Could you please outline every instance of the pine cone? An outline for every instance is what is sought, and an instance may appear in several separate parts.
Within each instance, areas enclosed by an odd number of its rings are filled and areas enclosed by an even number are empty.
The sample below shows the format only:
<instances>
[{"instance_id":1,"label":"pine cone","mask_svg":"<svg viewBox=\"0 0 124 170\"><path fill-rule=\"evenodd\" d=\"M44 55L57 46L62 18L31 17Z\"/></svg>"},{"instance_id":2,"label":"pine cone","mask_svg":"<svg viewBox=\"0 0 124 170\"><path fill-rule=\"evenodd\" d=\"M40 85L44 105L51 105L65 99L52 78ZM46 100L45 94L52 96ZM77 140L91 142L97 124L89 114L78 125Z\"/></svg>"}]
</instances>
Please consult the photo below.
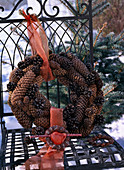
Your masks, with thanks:
<instances>
[{"instance_id":1,"label":"pine cone","mask_svg":"<svg viewBox=\"0 0 124 170\"><path fill-rule=\"evenodd\" d=\"M36 77L34 81L34 83L38 84L39 88L44 80L42 76L40 75Z\"/></svg>"},{"instance_id":2,"label":"pine cone","mask_svg":"<svg viewBox=\"0 0 124 170\"><path fill-rule=\"evenodd\" d=\"M89 85L95 84L95 75L91 73L85 77L86 83Z\"/></svg>"},{"instance_id":3,"label":"pine cone","mask_svg":"<svg viewBox=\"0 0 124 170\"><path fill-rule=\"evenodd\" d=\"M87 69L91 72L92 71L92 67L90 63L87 63L86 65Z\"/></svg>"},{"instance_id":4,"label":"pine cone","mask_svg":"<svg viewBox=\"0 0 124 170\"><path fill-rule=\"evenodd\" d=\"M88 98L90 98L92 94L92 91L86 87L82 86L80 86L76 89L76 93L78 97L82 95Z\"/></svg>"},{"instance_id":5,"label":"pine cone","mask_svg":"<svg viewBox=\"0 0 124 170\"><path fill-rule=\"evenodd\" d=\"M100 78L96 83L98 91L99 90L102 88L103 84L102 80Z\"/></svg>"},{"instance_id":6,"label":"pine cone","mask_svg":"<svg viewBox=\"0 0 124 170\"><path fill-rule=\"evenodd\" d=\"M31 101L29 103L29 110L27 112L28 115L32 115L34 118L40 116L38 114L38 110L35 106L34 104L34 100L32 98Z\"/></svg>"},{"instance_id":7,"label":"pine cone","mask_svg":"<svg viewBox=\"0 0 124 170\"><path fill-rule=\"evenodd\" d=\"M67 129L70 133L71 132L75 130L78 130L79 122L77 124L77 120L74 119L76 118L70 118L66 121Z\"/></svg>"},{"instance_id":8,"label":"pine cone","mask_svg":"<svg viewBox=\"0 0 124 170\"><path fill-rule=\"evenodd\" d=\"M50 62L49 60L50 67L52 70L57 69L61 68L60 67L60 64L56 62L51 60Z\"/></svg>"},{"instance_id":9,"label":"pine cone","mask_svg":"<svg viewBox=\"0 0 124 170\"><path fill-rule=\"evenodd\" d=\"M33 85L29 86L25 95L29 97L30 101L31 99L35 99L35 93L39 90L39 86L35 83L36 84L31 84Z\"/></svg>"},{"instance_id":10,"label":"pine cone","mask_svg":"<svg viewBox=\"0 0 124 170\"><path fill-rule=\"evenodd\" d=\"M76 56L75 56L71 53L67 53L67 58L69 58L71 60L76 58Z\"/></svg>"},{"instance_id":11,"label":"pine cone","mask_svg":"<svg viewBox=\"0 0 124 170\"><path fill-rule=\"evenodd\" d=\"M72 62L68 59L65 57L61 57L63 56L56 55L54 58L55 61L61 65L61 68L66 69L64 70L68 70L71 69L72 65Z\"/></svg>"},{"instance_id":12,"label":"pine cone","mask_svg":"<svg viewBox=\"0 0 124 170\"><path fill-rule=\"evenodd\" d=\"M13 113L17 119L20 124L21 124L23 128L27 128L25 129L31 128L33 120L31 120L33 119L29 117L25 112L18 108L18 109L13 107L12 109Z\"/></svg>"},{"instance_id":13,"label":"pine cone","mask_svg":"<svg viewBox=\"0 0 124 170\"><path fill-rule=\"evenodd\" d=\"M16 105L18 100L22 100L23 102L23 99L28 88L33 82L34 78L35 78L35 74L31 71L28 71L20 80L17 85L16 89L14 90L12 95L11 100L12 105Z\"/></svg>"},{"instance_id":14,"label":"pine cone","mask_svg":"<svg viewBox=\"0 0 124 170\"><path fill-rule=\"evenodd\" d=\"M75 128L71 129L68 130L70 134L79 134L79 129Z\"/></svg>"},{"instance_id":15,"label":"pine cone","mask_svg":"<svg viewBox=\"0 0 124 170\"><path fill-rule=\"evenodd\" d=\"M90 128L86 128L82 125L80 128L79 132L83 135L81 136L84 137L89 136L89 135L93 129L94 128L93 124Z\"/></svg>"},{"instance_id":16,"label":"pine cone","mask_svg":"<svg viewBox=\"0 0 124 170\"><path fill-rule=\"evenodd\" d=\"M23 70L23 68L24 70L27 66L24 61L20 61L18 64L18 68Z\"/></svg>"},{"instance_id":17,"label":"pine cone","mask_svg":"<svg viewBox=\"0 0 124 170\"><path fill-rule=\"evenodd\" d=\"M8 99L7 104L11 107L12 107L11 100L12 90L11 92L10 90Z\"/></svg>"},{"instance_id":18,"label":"pine cone","mask_svg":"<svg viewBox=\"0 0 124 170\"><path fill-rule=\"evenodd\" d=\"M66 75L67 71L61 68L57 69L55 69L53 70L53 74L55 77L64 76Z\"/></svg>"},{"instance_id":19,"label":"pine cone","mask_svg":"<svg viewBox=\"0 0 124 170\"><path fill-rule=\"evenodd\" d=\"M78 72L85 78L91 73L89 71L83 62L79 59L76 57L72 60L73 66L77 72Z\"/></svg>"},{"instance_id":20,"label":"pine cone","mask_svg":"<svg viewBox=\"0 0 124 170\"><path fill-rule=\"evenodd\" d=\"M102 88L103 84L101 79L99 75L96 71L92 71L92 75L93 73L95 77L95 83L97 87L98 91L99 90Z\"/></svg>"},{"instance_id":21,"label":"pine cone","mask_svg":"<svg viewBox=\"0 0 124 170\"><path fill-rule=\"evenodd\" d=\"M32 65L33 61L31 57L27 56L28 57L25 57L24 61L27 68L29 65Z\"/></svg>"},{"instance_id":22,"label":"pine cone","mask_svg":"<svg viewBox=\"0 0 124 170\"><path fill-rule=\"evenodd\" d=\"M34 66L38 66L41 67L43 63L43 59L38 55L37 56L33 58L33 64Z\"/></svg>"},{"instance_id":23,"label":"pine cone","mask_svg":"<svg viewBox=\"0 0 124 170\"><path fill-rule=\"evenodd\" d=\"M94 119L94 123L95 125L99 125L103 124L105 119L104 119L103 115L96 115Z\"/></svg>"},{"instance_id":24,"label":"pine cone","mask_svg":"<svg viewBox=\"0 0 124 170\"><path fill-rule=\"evenodd\" d=\"M78 87L76 83L74 82L69 81L69 87L71 91L75 92L77 92ZM76 93L76 94L77 94L78 93Z\"/></svg>"},{"instance_id":25,"label":"pine cone","mask_svg":"<svg viewBox=\"0 0 124 170\"><path fill-rule=\"evenodd\" d=\"M32 73L33 71L35 75L38 76L40 75L40 66L38 65L32 67Z\"/></svg>"},{"instance_id":26,"label":"pine cone","mask_svg":"<svg viewBox=\"0 0 124 170\"><path fill-rule=\"evenodd\" d=\"M50 61L54 60L54 62L57 54L51 53L50 53L49 57L49 61Z\"/></svg>"},{"instance_id":27,"label":"pine cone","mask_svg":"<svg viewBox=\"0 0 124 170\"><path fill-rule=\"evenodd\" d=\"M89 118L85 118L83 121L83 125L85 128L86 129L87 128L88 129L92 126L94 119L93 120Z\"/></svg>"},{"instance_id":28,"label":"pine cone","mask_svg":"<svg viewBox=\"0 0 124 170\"><path fill-rule=\"evenodd\" d=\"M67 87L69 87L69 80L65 77L58 77L57 79L59 82L60 83L66 86Z\"/></svg>"},{"instance_id":29,"label":"pine cone","mask_svg":"<svg viewBox=\"0 0 124 170\"><path fill-rule=\"evenodd\" d=\"M15 73L17 78L20 79L23 75L24 77L24 73L21 69L17 69Z\"/></svg>"},{"instance_id":30,"label":"pine cone","mask_svg":"<svg viewBox=\"0 0 124 170\"><path fill-rule=\"evenodd\" d=\"M98 90L97 92L97 96L103 96L103 91L102 90Z\"/></svg>"},{"instance_id":31,"label":"pine cone","mask_svg":"<svg viewBox=\"0 0 124 170\"><path fill-rule=\"evenodd\" d=\"M74 70L74 68L72 68L67 72L67 76L71 81L76 83L77 84L79 85L77 86L87 86L85 80L79 73Z\"/></svg>"},{"instance_id":32,"label":"pine cone","mask_svg":"<svg viewBox=\"0 0 124 170\"><path fill-rule=\"evenodd\" d=\"M78 105L82 107L82 109L87 107L88 101L87 97L85 96L80 96L77 101L76 104L77 107Z\"/></svg>"},{"instance_id":33,"label":"pine cone","mask_svg":"<svg viewBox=\"0 0 124 170\"><path fill-rule=\"evenodd\" d=\"M45 128L49 128L50 126L50 121L49 117L43 117L41 118L37 118L34 120L34 124L37 126L41 126Z\"/></svg>"},{"instance_id":34,"label":"pine cone","mask_svg":"<svg viewBox=\"0 0 124 170\"><path fill-rule=\"evenodd\" d=\"M70 97L70 99L73 105L74 104L75 106L76 101L77 103L78 98L75 92L71 92Z\"/></svg>"},{"instance_id":35,"label":"pine cone","mask_svg":"<svg viewBox=\"0 0 124 170\"><path fill-rule=\"evenodd\" d=\"M19 80L19 79L16 75L16 70L17 72L18 68L14 68L16 69L12 70L11 74L10 72L9 82L17 83Z\"/></svg>"},{"instance_id":36,"label":"pine cone","mask_svg":"<svg viewBox=\"0 0 124 170\"><path fill-rule=\"evenodd\" d=\"M102 96L97 96L95 99L94 103L98 106L99 106L103 105L104 101L104 97Z\"/></svg>"},{"instance_id":37,"label":"pine cone","mask_svg":"<svg viewBox=\"0 0 124 170\"><path fill-rule=\"evenodd\" d=\"M39 93L37 95L38 100L40 98L41 100L41 98L45 101L44 106L44 110L46 111L50 111L51 106L50 102L46 97Z\"/></svg>"},{"instance_id":38,"label":"pine cone","mask_svg":"<svg viewBox=\"0 0 124 170\"><path fill-rule=\"evenodd\" d=\"M40 126L32 128L32 134L35 135L43 135L45 132L44 128Z\"/></svg>"},{"instance_id":39,"label":"pine cone","mask_svg":"<svg viewBox=\"0 0 124 170\"><path fill-rule=\"evenodd\" d=\"M12 91L16 88L17 84L12 82L9 82L7 85L7 87L8 91Z\"/></svg>"},{"instance_id":40,"label":"pine cone","mask_svg":"<svg viewBox=\"0 0 124 170\"><path fill-rule=\"evenodd\" d=\"M59 56L66 57L67 57L67 53L63 52L61 52L60 51Z\"/></svg>"},{"instance_id":41,"label":"pine cone","mask_svg":"<svg viewBox=\"0 0 124 170\"><path fill-rule=\"evenodd\" d=\"M24 74L25 73L29 71L32 70L33 65L30 65L24 69L23 70Z\"/></svg>"},{"instance_id":42,"label":"pine cone","mask_svg":"<svg viewBox=\"0 0 124 170\"><path fill-rule=\"evenodd\" d=\"M93 113L93 108L91 106L89 109L88 107L85 111L85 115L88 117L91 117L92 116L94 112Z\"/></svg>"},{"instance_id":43,"label":"pine cone","mask_svg":"<svg viewBox=\"0 0 124 170\"><path fill-rule=\"evenodd\" d=\"M97 105L94 104L91 106L93 110L93 114L94 116L99 113L97 112L99 111Z\"/></svg>"},{"instance_id":44,"label":"pine cone","mask_svg":"<svg viewBox=\"0 0 124 170\"><path fill-rule=\"evenodd\" d=\"M90 86L89 85L89 90L90 90L92 94L90 98L89 99L89 104L93 104L94 101L96 97L97 89L96 85L95 84Z\"/></svg>"},{"instance_id":45,"label":"pine cone","mask_svg":"<svg viewBox=\"0 0 124 170\"><path fill-rule=\"evenodd\" d=\"M76 107L76 113L75 117L76 115L76 119L80 124L82 122L83 116L83 112L84 112L81 107L77 106L79 107Z\"/></svg>"},{"instance_id":46,"label":"pine cone","mask_svg":"<svg viewBox=\"0 0 124 170\"><path fill-rule=\"evenodd\" d=\"M75 112L75 108L74 105L70 104L69 104L64 108L63 113L63 119L66 120L69 118L67 117L73 117Z\"/></svg>"},{"instance_id":47,"label":"pine cone","mask_svg":"<svg viewBox=\"0 0 124 170\"><path fill-rule=\"evenodd\" d=\"M97 114L99 115L101 113L103 106L104 105L99 105L101 106L96 106L98 107L98 111Z\"/></svg>"}]
</instances>

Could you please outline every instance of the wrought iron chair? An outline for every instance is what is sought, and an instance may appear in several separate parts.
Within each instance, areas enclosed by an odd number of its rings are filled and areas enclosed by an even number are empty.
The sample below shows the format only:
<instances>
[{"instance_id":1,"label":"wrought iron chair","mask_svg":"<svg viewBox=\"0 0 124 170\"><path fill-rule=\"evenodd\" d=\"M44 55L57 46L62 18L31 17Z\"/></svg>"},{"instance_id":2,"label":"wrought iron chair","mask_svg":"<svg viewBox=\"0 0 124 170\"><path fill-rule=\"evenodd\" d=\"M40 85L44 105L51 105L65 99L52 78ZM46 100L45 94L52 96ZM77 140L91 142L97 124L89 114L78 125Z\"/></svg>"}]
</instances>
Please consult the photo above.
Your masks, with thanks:
<instances>
[{"instance_id":1,"label":"wrought iron chair","mask_svg":"<svg viewBox=\"0 0 124 170\"><path fill-rule=\"evenodd\" d=\"M35 155L44 144L44 143L36 139L34 143L28 146L25 144L24 139L27 134L31 134L31 129L7 129L3 118L14 116L12 112L5 112L7 105L4 100L5 96L9 96L4 82L11 71L17 64L21 60L26 56L30 55L30 51L29 40L28 41L26 26L24 22L22 23L23 19L18 18L16 19L12 17L14 13L19 4L21 4L21 0L19 0L17 4L10 13L6 16L2 17L0 15L0 39L1 45L0 76L0 115L1 123L2 141L0 153L0 166L4 169L8 168L13 169L17 166L23 164L27 159L33 155ZM66 0L63 2L76 14L72 16L65 16L61 17L59 16L61 9L57 6L53 6L54 14L49 14L46 8L47 0L42 3L40 0L37 0L41 8L41 10L38 15L41 22L48 37L49 45L52 51L56 53L63 51L66 52L68 49L79 56L84 54L89 53L89 57L85 58L85 62L90 62L93 67L93 41L92 18L92 0L86 1L88 2L81 5L86 8L85 12L82 14L78 13L70 3ZM64 156L64 163L65 169L89 169L93 168L99 169L116 167L124 167L124 150L116 141L112 144L104 148L98 147L94 147L87 142L87 138L71 138L70 142L70 146L65 149ZM91 137L95 134L103 134L108 135L104 130L96 127L90 135ZM59 108L61 104L60 95L60 89L58 81L57 84L57 103ZM81 27L85 27L87 31L86 37L81 37L80 34ZM49 90L49 83L46 83L46 95L49 100ZM76 45L76 38L80 36L80 50ZM70 28L72 24L75 24L76 26L73 31L73 37ZM85 44L87 38L89 42L90 48L88 49ZM6 69L9 70L8 75L4 75ZM1 11L4 12L4 8L0 7ZM31 8L27 8L27 14Z\"/></svg>"}]
</instances>

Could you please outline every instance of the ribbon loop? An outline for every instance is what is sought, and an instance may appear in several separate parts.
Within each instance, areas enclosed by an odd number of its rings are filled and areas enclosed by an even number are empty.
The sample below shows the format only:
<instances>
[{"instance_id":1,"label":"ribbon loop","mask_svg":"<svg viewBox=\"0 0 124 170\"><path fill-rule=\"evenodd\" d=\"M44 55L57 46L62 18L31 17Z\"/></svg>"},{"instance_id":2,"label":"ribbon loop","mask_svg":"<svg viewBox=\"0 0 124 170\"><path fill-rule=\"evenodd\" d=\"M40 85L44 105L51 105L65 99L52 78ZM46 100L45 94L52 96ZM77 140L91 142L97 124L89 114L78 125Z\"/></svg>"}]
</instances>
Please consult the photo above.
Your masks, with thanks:
<instances>
[{"instance_id":1,"label":"ribbon loop","mask_svg":"<svg viewBox=\"0 0 124 170\"><path fill-rule=\"evenodd\" d=\"M54 80L55 79L49 66L48 57L49 59L49 49L48 44L47 37L44 30L43 29L40 23L40 22L36 16L37 15L29 15L31 14L27 15L26 14L24 11L25 10L20 10L20 14L23 15L27 22L27 26L28 34L30 42L32 54L35 55L33 54L38 54L43 60L43 64L41 68L41 74L44 79L46 82L52 80Z\"/></svg>"}]
</instances>

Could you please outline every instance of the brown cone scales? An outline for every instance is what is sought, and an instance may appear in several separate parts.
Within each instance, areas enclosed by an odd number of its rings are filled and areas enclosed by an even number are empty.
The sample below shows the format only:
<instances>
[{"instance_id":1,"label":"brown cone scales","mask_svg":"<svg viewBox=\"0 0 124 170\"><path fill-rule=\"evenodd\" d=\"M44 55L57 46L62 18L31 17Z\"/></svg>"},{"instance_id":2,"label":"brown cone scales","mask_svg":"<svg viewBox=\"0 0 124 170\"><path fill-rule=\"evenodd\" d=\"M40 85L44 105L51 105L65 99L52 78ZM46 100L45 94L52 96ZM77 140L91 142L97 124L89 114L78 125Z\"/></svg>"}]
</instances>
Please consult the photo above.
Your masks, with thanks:
<instances>
[{"instance_id":1,"label":"brown cone scales","mask_svg":"<svg viewBox=\"0 0 124 170\"><path fill-rule=\"evenodd\" d=\"M77 83L79 86L87 86L87 85L84 78L72 67L67 73L67 76L69 79L70 80L73 82Z\"/></svg>"},{"instance_id":2,"label":"brown cone scales","mask_svg":"<svg viewBox=\"0 0 124 170\"><path fill-rule=\"evenodd\" d=\"M57 79L60 83L70 88L70 100L72 104L67 105L63 112L64 122L65 122L65 126L70 133L82 133L83 137L88 136L93 129L94 125L94 121L97 115L99 115L102 109L103 101L103 93L101 89L102 85L102 82L98 73L89 69L85 65L82 61L80 61L77 57L70 53L67 54L62 52L60 55L52 54L51 52L49 59L49 64L51 68L53 74ZM8 86L10 90L9 94L9 98L8 102L11 107L14 114L21 125L25 128L30 128L33 122L37 126L39 131L40 127L45 128L43 129L49 128L50 124L50 111L51 105L48 99L47 99L39 92L39 88L43 80L42 76L40 74L39 68L42 67L43 60L39 56L35 55L28 58L28 57L23 61L19 62L18 67L20 68L15 69L11 72L9 80L10 82Z\"/></svg>"},{"instance_id":3,"label":"brown cone scales","mask_svg":"<svg viewBox=\"0 0 124 170\"><path fill-rule=\"evenodd\" d=\"M56 69L60 70L59 66L60 64L60 67L67 71L67 73L66 74L62 76L57 78L59 82L66 86L70 88L71 92L70 99L75 108L75 112L73 114L63 115L64 117L68 117L64 120L66 121L67 129L70 133L82 133L83 136L88 136L89 134L92 130L94 126L94 119L97 114L100 114L102 107L100 104L102 103L102 99L97 97L98 96L103 96L102 89L101 91L102 83L102 82L97 72L88 69L83 62L80 61L77 57L70 53L66 54L62 52L59 56L53 54L50 60L51 65L51 69L55 70ZM56 72L54 72L56 77L58 76L57 70ZM64 110L63 114L68 114ZM75 118L75 120L77 124L75 124L74 120ZM53 63L55 62L57 63L54 65ZM69 66L68 68L67 66L67 62ZM55 68L55 65L59 68ZM74 128L70 128L71 125ZM99 104L96 103L98 102Z\"/></svg>"},{"instance_id":4,"label":"brown cone scales","mask_svg":"<svg viewBox=\"0 0 124 170\"><path fill-rule=\"evenodd\" d=\"M73 62L73 66L76 70L76 71L80 73L84 78L90 74L89 70L87 68L84 63L80 61L76 56L72 61Z\"/></svg>"},{"instance_id":5,"label":"brown cone scales","mask_svg":"<svg viewBox=\"0 0 124 170\"><path fill-rule=\"evenodd\" d=\"M66 78L68 77L59 77L57 78L60 83L68 87L69 87L69 83L70 83L68 79Z\"/></svg>"}]
</instances>

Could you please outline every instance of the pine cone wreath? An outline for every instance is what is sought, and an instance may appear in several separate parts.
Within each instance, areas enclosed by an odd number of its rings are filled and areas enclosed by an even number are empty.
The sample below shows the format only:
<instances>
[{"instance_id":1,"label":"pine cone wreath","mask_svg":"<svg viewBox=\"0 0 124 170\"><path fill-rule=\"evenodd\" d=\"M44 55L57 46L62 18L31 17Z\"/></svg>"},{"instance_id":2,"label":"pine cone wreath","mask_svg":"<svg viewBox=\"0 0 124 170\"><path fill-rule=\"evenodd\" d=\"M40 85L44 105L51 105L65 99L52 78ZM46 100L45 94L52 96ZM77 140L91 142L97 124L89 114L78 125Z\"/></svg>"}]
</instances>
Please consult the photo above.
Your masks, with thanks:
<instances>
[{"instance_id":1,"label":"pine cone wreath","mask_svg":"<svg viewBox=\"0 0 124 170\"><path fill-rule=\"evenodd\" d=\"M102 89L101 91L102 83L100 77L97 72L93 71L89 65L86 65L75 56L70 53L65 53L63 52L59 54L53 54L50 50L49 64L53 74L57 78L58 82L64 85L70 89L70 99L71 103L66 106L63 112L64 125L70 133L82 133L83 137L89 135L93 128L95 124L102 122L102 118L100 114L104 100ZM18 63L18 68L13 70L10 75L9 82L7 86L10 93L9 99L8 101L12 109L12 110L20 124L25 128L30 128L33 122L37 126L33 131L34 134L43 134L45 129L49 128L50 124L50 111L51 105L49 100L39 92L39 88L42 82L44 81L42 76L41 69L43 62L42 58L37 54L31 57L27 57L22 61Z\"/></svg>"}]
</instances>

